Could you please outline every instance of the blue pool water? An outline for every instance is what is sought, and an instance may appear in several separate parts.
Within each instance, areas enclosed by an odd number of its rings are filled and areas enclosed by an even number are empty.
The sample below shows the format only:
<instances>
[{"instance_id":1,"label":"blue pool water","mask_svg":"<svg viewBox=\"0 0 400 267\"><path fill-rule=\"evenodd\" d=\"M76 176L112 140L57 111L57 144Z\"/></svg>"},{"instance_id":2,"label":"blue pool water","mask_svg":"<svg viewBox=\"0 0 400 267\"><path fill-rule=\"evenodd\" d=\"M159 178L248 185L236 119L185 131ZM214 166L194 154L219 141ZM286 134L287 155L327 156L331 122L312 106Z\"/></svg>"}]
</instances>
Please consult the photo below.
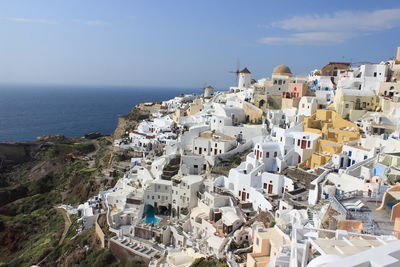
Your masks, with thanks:
<instances>
[{"instance_id":1,"label":"blue pool water","mask_svg":"<svg viewBox=\"0 0 400 267\"><path fill-rule=\"evenodd\" d=\"M154 209L153 207L148 205L148 207L147 205L145 209L146 211L146 218L145 223L148 224L154 224L154 225L158 223L159 222L159 218L156 217L154 213Z\"/></svg>"}]
</instances>

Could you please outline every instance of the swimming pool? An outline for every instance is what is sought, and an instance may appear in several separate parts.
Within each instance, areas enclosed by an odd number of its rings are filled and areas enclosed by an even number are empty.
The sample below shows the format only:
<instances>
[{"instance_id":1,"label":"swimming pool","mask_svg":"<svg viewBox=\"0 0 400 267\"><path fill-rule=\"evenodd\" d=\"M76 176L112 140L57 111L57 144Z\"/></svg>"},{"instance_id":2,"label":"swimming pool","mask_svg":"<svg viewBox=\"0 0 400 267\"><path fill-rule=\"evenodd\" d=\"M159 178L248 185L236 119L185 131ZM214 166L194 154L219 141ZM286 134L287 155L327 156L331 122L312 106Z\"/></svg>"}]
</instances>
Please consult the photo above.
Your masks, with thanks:
<instances>
[{"instance_id":1,"label":"swimming pool","mask_svg":"<svg viewBox=\"0 0 400 267\"><path fill-rule=\"evenodd\" d=\"M151 205L147 205L145 209L146 213L146 217L145 222L147 224L154 224L154 225L158 223L160 219L156 217L154 213L154 209Z\"/></svg>"}]
</instances>

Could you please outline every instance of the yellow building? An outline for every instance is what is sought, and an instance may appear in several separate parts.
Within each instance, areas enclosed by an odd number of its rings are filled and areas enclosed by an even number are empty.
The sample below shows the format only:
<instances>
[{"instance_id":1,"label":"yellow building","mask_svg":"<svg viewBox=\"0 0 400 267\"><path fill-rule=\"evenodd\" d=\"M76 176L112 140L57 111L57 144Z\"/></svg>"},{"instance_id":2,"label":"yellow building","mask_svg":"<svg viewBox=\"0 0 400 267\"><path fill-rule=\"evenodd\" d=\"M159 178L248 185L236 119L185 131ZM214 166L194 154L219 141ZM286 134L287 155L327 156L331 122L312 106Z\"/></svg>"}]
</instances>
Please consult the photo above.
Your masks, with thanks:
<instances>
[{"instance_id":1,"label":"yellow building","mask_svg":"<svg viewBox=\"0 0 400 267\"><path fill-rule=\"evenodd\" d=\"M331 159L333 154L340 153L343 145L351 141L360 139L359 129L357 125L344 119L336 112L329 110L317 110L316 113L311 116L304 119L304 131L318 134L322 137L318 141L317 149L313 154L310 161L306 164L310 167L313 168L323 165Z\"/></svg>"}]
</instances>

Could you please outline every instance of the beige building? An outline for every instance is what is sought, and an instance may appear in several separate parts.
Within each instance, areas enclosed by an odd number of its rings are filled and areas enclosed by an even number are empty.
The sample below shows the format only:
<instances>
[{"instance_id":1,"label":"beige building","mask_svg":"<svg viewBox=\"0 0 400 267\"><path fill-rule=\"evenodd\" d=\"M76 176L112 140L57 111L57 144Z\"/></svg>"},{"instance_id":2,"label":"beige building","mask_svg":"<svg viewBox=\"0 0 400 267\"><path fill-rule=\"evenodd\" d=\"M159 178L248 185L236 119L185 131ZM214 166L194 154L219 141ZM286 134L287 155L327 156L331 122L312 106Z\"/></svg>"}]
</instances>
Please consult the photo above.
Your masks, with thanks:
<instances>
[{"instance_id":1,"label":"beige building","mask_svg":"<svg viewBox=\"0 0 400 267\"><path fill-rule=\"evenodd\" d=\"M375 93L369 90L342 89L338 89L336 93L334 100L334 104L335 110L341 117L346 118L352 121L356 121L357 120L368 111L376 111L379 106L379 99Z\"/></svg>"},{"instance_id":2,"label":"beige building","mask_svg":"<svg viewBox=\"0 0 400 267\"><path fill-rule=\"evenodd\" d=\"M400 114L400 82L383 82L380 86L379 90L380 102L381 111L388 115L394 115L397 111L399 116Z\"/></svg>"},{"instance_id":3,"label":"beige building","mask_svg":"<svg viewBox=\"0 0 400 267\"><path fill-rule=\"evenodd\" d=\"M257 107L252 104L247 102L243 102L243 110L246 116L246 122L248 122L257 123L262 122L263 110Z\"/></svg>"},{"instance_id":4,"label":"beige building","mask_svg":"<svg viewBox=\"0 0 400 267\"><path fill-rule=\"evenodd\" d=\"M187 115L194 115L203 110L203 108L202 99L198 98L193 101L194 102L190 104L188 109L187 110Z\"/></svg>"},{"instance_id":5,"label":"beige building","mask_svg":"<svg viewBox=\"0 0 400 267\"><path fill-rule=\"evenodd\" d=\"M263 267L268 265L272 261L273 261L283 245L290 244L290 238L285 234L276 226L272 228L265 228L261 226L257 226L253 233L253 252L248 254L247 255L247 262L246 267Z\"/></svg>"}]
</instances>

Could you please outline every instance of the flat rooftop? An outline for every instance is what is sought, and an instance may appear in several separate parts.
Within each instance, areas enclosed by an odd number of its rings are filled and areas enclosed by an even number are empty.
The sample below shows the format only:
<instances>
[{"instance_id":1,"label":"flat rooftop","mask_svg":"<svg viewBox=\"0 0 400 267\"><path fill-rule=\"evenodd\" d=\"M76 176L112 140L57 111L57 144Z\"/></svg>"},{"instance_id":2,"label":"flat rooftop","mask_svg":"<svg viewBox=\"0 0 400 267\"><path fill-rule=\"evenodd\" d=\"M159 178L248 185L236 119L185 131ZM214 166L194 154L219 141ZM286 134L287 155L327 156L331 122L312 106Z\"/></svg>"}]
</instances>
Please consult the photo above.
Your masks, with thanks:
<instances>
[{"instance_id":1,"label":"flat rooftop","mask_svg":"<svg viewBox=\"0 0 400 267\"><path fill-rule=\"evenodd\" d=\"M350 240L348 239L341 240L323 239L318 239L311 242L317 250L322 254L336 255L339 256L344 257L353 255L369 249L381 246L394 241L396 240L384 241L376 239L375 240L359 239Z\"/></svg>"}]
</instances>

